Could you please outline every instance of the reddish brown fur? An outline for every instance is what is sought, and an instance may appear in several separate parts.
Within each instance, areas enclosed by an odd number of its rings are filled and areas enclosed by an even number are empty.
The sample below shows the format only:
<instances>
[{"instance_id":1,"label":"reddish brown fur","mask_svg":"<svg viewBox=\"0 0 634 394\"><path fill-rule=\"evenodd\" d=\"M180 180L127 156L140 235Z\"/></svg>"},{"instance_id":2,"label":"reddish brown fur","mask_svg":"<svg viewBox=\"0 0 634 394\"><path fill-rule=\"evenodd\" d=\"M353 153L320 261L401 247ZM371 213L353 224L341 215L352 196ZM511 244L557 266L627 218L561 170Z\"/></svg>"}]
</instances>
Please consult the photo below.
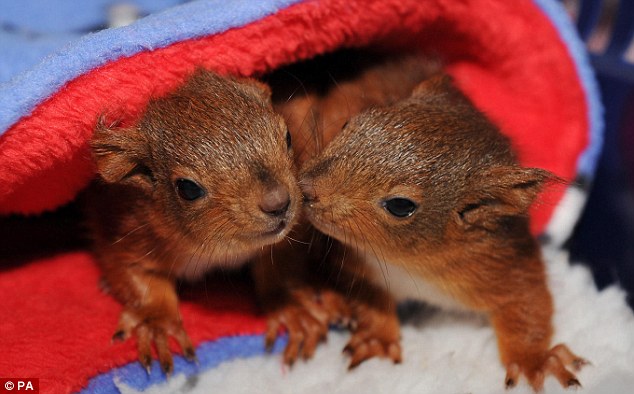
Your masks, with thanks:
<instances>
[{"instance_id":1,"label":"reddish brown fur","mask_svg":"<svg viewBox=\"0 0 634 394\"><path fill-rule=\"evenodd\" d=\"M165 97L152 100L138 125L124 129L99 123L91 143L99 177L86 193L87 216L94 240L94 249L108 290L124 307L115 337L121 339L134 335L138 336L139 358L146 367L151 363L151 348L154 343L164 371L171 372L172 358L167 345L169 335L176 339L188 357L194 358L194 350L182 326L173 280L179 277L189 278L199 276L214 267L239 265L261 253L264 247L282 240L296 220L301 201L295 176L292 155L286 141L287 130L283 119L272 111L269 92L264 85L254 81L225 78L200 69L183 86ZM180 198L174 182L182 177L195 181L207 192L203 197L190 201ZM286 202L288 207L273 215L269 211Z\"/></svg>"},{"instance_id":2,"label":"reddish brown fur","mask_svg":"<svg viewBox=\"0 0 634 394\"><path fill-rule=\"evenodd\" d=\"M300 221L291 234L291 238L300 242L291 244L281 243L272 246L272 260L263 253L263 262L255 266L256 276L261 278L260 285L271 288L259 290L264 307L270 314L267 342L272 345L279 326L285 326L289 334L289 344L285 351L284 360L291 365L299 355L306 359L313 354L317 343L325 337L326 322L348 321L352 319L356 321L355 338L351 343L371 336L373 345L385 333L383 340L378 344L384 354L396 361L400 360L398 321L390 315L386 321L384 313L394 307L388 296L376 296L382 290L368 285L354 285L360 281L342 276L336 269L344 251L333 241L316 232L309 223ZM291 131L296 164L300 165L316 155L339 133L344 123L354 115L370 107L390 104L407 97L411 91L421 80L437 71L440 65L437 61L413 55L389 55L363 50L344 50L281 69L265 78L272 86L274 108L283 115ZM351 298L367 301L356 303L355 314L341 297L341 291ZM352 357L350 366L355 366L364 360L357 355ZM310 301L316 289L320 295L318 305ZM275 293L285 288L289 289L281 295ZM332 278L338 278L337 283L332 283ZM296 264L305 260L309 264ZM381 354L374 348L374 354Z\"/></svg>"},{"instance_id":3,"label":"reddish brown fur","mask_svg":"<svg viewBox=\"0 0 634 394\"><path fill-rule=\"evenodd\" d=\"M407 97L418 83L438 71L441 64L435 59L425 58L412 54L389 54L367 50L347 49L313 59L278 70L265 78L273 90L273 104L276 111L283 115L293 137L293 144L296 160L300 165L320 152L341 130L344 124L353 116L371 107L389 105Z\"/></svg>"},{"instance_id":4,"label":"reddish brown fur","mask_svg":"<svg viewBox=\"0 0 634 394\"><path fill-rule=\"evenodd\" d=\"M488 314L497 336L501 358L507 369L507 386L513 386L521 375L525 375L536 390L540 390L545 375L552 374L566 387L580 384L564 366L579 367L584 362L562 345L550 349L552 304L538 245L529 232L528 208L545 183L553 177L548 172L519 166L508 141L445 77L435 77L421 84L410 98L389 106L372 109L352 118L343 130L317 158L308 162L301 170L300 181L306 200L305 209L312 224L320 230L346 244L352 250L344 266L352 278L367 275L365 260L369 258L403 267L412 275L420 278L465 307ZM376 355L392 357L388 350L398 339L398 326L387 324L391 333L386 334L384 329L371 328L361 339L357 334L349 344L355 363ZM395 197L404 197L416 203L417 209L411 216L403 218L394 217L384 208L386 201ZM386 307L383 299L377 305L368 298L353 300L353 307L373 308L383 313L386 322L396 321L395 309ZM382 346L377 346L375 338L381 338Z\"/></svg>"},{"instance_id":5,"label":"reddish brown fur","mask_svg":"<svg viewBox=\"0 0 634 394\"><path fill-rule=\"evenodd\" d=\"M328 285L328 272L323 270L324 257L331 246L322 238L315 239L311 226L300 220L288 236L290 242L282 242L265 248L257 257L256 263L252 265L252 269L259 301L268 318L268 326L266 334L266 348L271 348L277 337L279 328L284 327L288 334L288 341L283 356L285 364L292 365L300 356L305 360L312 357L318 344L325 340L329 326L333 324L349 324L351 313L347 303L342 296Z\"/></svg>"}]
</instances>

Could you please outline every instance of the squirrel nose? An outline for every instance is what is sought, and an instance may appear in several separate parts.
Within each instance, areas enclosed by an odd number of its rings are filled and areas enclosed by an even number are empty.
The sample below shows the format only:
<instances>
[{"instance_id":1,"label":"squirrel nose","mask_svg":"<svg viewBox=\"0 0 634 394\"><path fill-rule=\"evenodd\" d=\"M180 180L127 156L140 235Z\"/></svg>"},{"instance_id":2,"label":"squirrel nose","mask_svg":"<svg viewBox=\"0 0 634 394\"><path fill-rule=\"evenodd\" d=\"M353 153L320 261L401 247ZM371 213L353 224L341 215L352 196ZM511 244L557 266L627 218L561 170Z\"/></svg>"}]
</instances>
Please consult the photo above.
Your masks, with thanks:
<instances>
[{"instance_id":1,"label":"squirrel nose","mask_svg":"<svg viewBox=\"0 0 634 394\"><path fill-rule=\"evenodd\" d=\"M279 184L267 189L263 195L259 205L259 208L265 213L272 216L280 216L287 212L290 202L290 196L287 188L282 185Z\"/></svg>"}]
</instances>

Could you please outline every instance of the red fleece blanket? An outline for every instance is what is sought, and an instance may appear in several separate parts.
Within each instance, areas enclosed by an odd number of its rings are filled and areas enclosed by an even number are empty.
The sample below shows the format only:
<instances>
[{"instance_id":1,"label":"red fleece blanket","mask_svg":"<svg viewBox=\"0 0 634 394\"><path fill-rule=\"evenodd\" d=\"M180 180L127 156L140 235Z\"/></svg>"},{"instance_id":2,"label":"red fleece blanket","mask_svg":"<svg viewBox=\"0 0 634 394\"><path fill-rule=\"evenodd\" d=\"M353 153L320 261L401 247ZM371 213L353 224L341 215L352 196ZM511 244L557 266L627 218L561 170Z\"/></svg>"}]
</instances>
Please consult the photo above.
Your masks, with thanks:
<instances>
[{"instance_id":1,"label":"red fleece blanket","mask_svg":"<svg viewBox=\"0 0 634 394\"><path fill-rule=\"evenodd\" d=\"M596 100L583 58L572 43L571 29L548 1L469 0L323 0L299 2L271 12L246 24L229 25L214 33L190 34L187 38L155 48L136 35L127 38L138 45L137 52L117 57L116 43L103 63L89 67L55 87L50 94L28 108L0 134L0 214L39 213L71 201L94 175L87 144L99 113L115 113L128 123L135 122L150 98L172 90L198 66L244 76L261 74L286 64L344 47L369 45L413 49L440 54L446 61L446 68L463 91L509 135L524 165L545 168L568 180L591 177L600 126L592 123ZM109 342L121 307L98 289L98 271L87 253L71 253L0 268L0 350L0 376L40 378L41 392L65 392L81 390L92 377L136 360L135 347L131 341L114 345ZM211 288L194 288L181 305L186 329L196 344L226 336L261 333L263 325L244 284L224 284ZM554 190L533 212L533 232L544 233L553 222L554 212L565 206L572 218L562 231L569 231L581 207L565 203L566 187ZM243 12L244 5L227 3L221 11L217 2L211 1L204 17L213 19L215 13ZM82 44L66 48L73 60L82 59ZM151 21L159 27L174 21L158 16ZM37 72L46 72L45 60Z\"/></svg>"}]
</instances>

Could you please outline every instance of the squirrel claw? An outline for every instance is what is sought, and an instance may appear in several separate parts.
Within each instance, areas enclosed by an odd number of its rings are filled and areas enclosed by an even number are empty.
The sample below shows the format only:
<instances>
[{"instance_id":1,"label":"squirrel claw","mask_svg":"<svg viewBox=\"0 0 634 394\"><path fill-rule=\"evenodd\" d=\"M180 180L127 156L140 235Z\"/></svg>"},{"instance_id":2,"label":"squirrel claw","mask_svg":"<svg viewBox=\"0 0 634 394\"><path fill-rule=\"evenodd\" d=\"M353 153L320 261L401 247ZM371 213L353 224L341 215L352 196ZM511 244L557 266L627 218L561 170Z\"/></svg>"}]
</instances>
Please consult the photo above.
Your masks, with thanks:
<instances>
[{"instance_id":1,"label":"squirrel claw","mask_svg":"<svg viewBox=\"0 0 634 394\"><path fill-rule=\"evenodd\" d=\"M354 337L349 344L344 348L344 352L351 358L348 369L351 370L355 368L365 361L374 357L386 358L391 359L394 364L400 364L402 360L400 345L398 343L386 342L382 342L374 338L355 342Z\"/></svg>"},{"instance_id":2,"label":"squirrel claw","mask_svg":"<svg viewBox=\"0 0 634 394\"><path fill-rule=\"evenodd\" d=\"M111 340L113 343L118 342L123 342L126 338L127 340L127 336L125 331L120 329L121 330L117 330L113 335Z\"/></svg>"},{"instance_id":3,"label":"squirrel claw","mask_svg":"<svg viewBox=\"0 0 634 394\"><path fill-rule=\"evenodd\" d=\"M507 373L505 381L506 388L510 388L514 387L519 378L519 374L524 374L527 378L534 391L538 392L542 389L545 377L550 374L557 379L563 388L581 388L582 386L580 382L574 374L567 369L567 367L577 370L590 363L588 361L575 355L564 344L559 344L544 354L531 357L525 357L522 362L518 361L509 364L507 368Z\"/></svg>"},{"instance_id":4,"label":"squirrel claw","mask_svg":"<svg viewBox=\"0 0 634 394\"><path fill-rule=\"evenodd\" d=\"M169 378L173 372L173 364L170 362L165 362L161 364L161 368L167 378Z\"/></svg>"},{"instance_id":5,"label":"squirrel claw","mask_svg":"<svg viewBox=\"0 0 634 394\"><path fill-rule=\"evenodd\" d=\"M355 305L355 326L348 344L344 347L343 352L350 356L350 360L349 369L353 369L363 362L374 357L386 358L391 359L393 363L398 364L402 361L402 354L400 344L400 328L397 316L393 313L368 307L364 304Z\"/></svg>"},{"instance_id":6,"label":"squirrel claw","mask_svg":"<svg viewBox=\"0 0 634 394\"><path fill-rule=\"evenodd\" d=\"M567 388L581 388L582 386L578 379L574 378L572 379L570 379L567 384Z\"/></svg>"},{"instance_id":7,"label":"squirrel claw","mask_svg":"<svg viewBox=\"0 0 634 394\"><path fill-rule=\"evenodd\" d=\"M353 350L349 343L343 348L342 352L343 354L348 356L352 356Z\"/></svg>"},{"instance_id":8,"label":"squirrel claw","mask_svg":"<svg viewBox=\"0 0 634 394\"><path fill-rule=\"evenodd\" d=\"M144 369L148 375L148 376L152 374L151 373L152 359L150 355L144 355L139 357L139 360Z\"/></svg>"},{"instance_id":9,"label":"squirrel claw","mask_svg":"<svg viewBox=\"0 0 634 394\"><path fill-rule=\"evenodd\" d=\"M317 291L310 288L295 289L289 294L290 300L268 316L265 338L265 347L267 351L271 351L275 343L280 327L284 327L288 334L288 340L283 357L285 364L292 366L300 356L304 361L312 358L318 345L327 340L329 325L345 318L349 313L347 305L339 294L328 290Z\"/></svg>"},{"instance_id":10,"label":"squirrel claw","mask_svg":"<svg viewBox=\"0 0 634 394\"><path fill-rule=\"evenodd\" d=\"M172 375L174 366L172 354L169 348L168 341L170 336L174 337L179 344L185 357L190 361L195 361L196 357L194 349L192 344L184 330L178 317L171 318L167 316L160 318L149 318L145 312L141 309L125 308L120 317L119 325L113 336L113 341L118 341L127 339L133 335L137 338L137 346L139 361L146 371L150 375L153 358L152 357L152 345L154 345L157 353L161 369L167 376Z\"/></svg>"},{"instance_id":11,"label":"squirrel claw","mask_svg":"<svg viewBox=\"0 0 634 394\"><path fill-rule=\"evenodd\" d=\"M197 357L196 353L193 347L188 347L184 349L183 354L186 360L190 362L195 362L193 363L199 364L199 361Z\"/></svg>"},{"instance_id":12,"label":"squirrel claw","mask_svg":"<svg viewBox=\"0 0 634 394\"><path fill-rule=\"evenodd\" d=\"M581 358L577 358L571 363L572 367L575 371L579 371L585 366L592 366L592 363L589 361L585 359Z\"/></svg>"}]
</instances>

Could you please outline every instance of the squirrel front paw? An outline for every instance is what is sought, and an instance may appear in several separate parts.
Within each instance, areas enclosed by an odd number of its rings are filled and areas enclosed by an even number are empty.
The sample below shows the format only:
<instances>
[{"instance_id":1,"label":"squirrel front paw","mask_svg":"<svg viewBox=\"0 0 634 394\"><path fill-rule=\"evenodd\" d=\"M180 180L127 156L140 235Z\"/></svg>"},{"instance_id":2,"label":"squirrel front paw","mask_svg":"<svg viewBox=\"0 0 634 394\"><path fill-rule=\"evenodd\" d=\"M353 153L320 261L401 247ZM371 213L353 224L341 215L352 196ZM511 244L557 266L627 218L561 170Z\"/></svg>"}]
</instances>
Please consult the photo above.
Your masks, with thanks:
<instances>
[{"instance_id":1,"label":"squirrel front paw","mask_svg":"<svg viewBox=\"0 0 634 394\"><path fill-rule=\"evenodd\" d=\"M285 301L267 315L267 327L265 339L267 349L272 349L281 327L287 329L288 341L283 354L284 363L291 366L301 356L304 360L311 359L319 343L326 340L330 324L342 324L347 325L350 319L350 313L347 303L338 293L328 290L316 290L309 288L291 290Z\"/></svg>"},{"instance_id":2,"label":"squirrel front paw","mask_svg":"<svg viewBox=\"0 0 634 394\"><path fill-rule=\"evenodd\" d=\"M521 375L525 375L529 383L536 392L541 390L543 386L545 377L551 375L555 377L564 388L576 388L582 386L574 374L567 369L570 368L577 372L584 366L588 364L588 361L572 353L566 345L562 344L558 344L548 351L542 354L532 354L525 357L514 360L507 364L507 371L505 381L506 389L511 388L516 385Z\"/></svg>"},{"instance_id":3,"label":"squirrel front paw","mask_svg":"<svg viewBox=\"0 0 634 394\"><path fill-rule=\"evenodd\" d=\"M386 358L390 359L395 363L400 363L402 360L402 355L400 343L400 324L396 314L371 308L364 306L357 306L355 313L351 338L343 351L350 356L349 369L353 369L363 362L374 357Z\"/></svg>"},{"instance_id":4,"label":"squirrel front paw","mask_svg":"<svg viewBox=\"0 0 634 394\"><path fill-rule=\"evenodd\" d=\"M126 307L121 314L117 329L113 337L113 341L123 341L133 336L137 338L138 358L149 374L152 362L152 344L155 347L162 371L168 376L173 372L173 358L168 344L169 336L175 338L181 348L186 359L195 361L196 357L194 348L182 325L181 319L177 316L145 308L134 308Z\"/></svg>"}]
</instances>

